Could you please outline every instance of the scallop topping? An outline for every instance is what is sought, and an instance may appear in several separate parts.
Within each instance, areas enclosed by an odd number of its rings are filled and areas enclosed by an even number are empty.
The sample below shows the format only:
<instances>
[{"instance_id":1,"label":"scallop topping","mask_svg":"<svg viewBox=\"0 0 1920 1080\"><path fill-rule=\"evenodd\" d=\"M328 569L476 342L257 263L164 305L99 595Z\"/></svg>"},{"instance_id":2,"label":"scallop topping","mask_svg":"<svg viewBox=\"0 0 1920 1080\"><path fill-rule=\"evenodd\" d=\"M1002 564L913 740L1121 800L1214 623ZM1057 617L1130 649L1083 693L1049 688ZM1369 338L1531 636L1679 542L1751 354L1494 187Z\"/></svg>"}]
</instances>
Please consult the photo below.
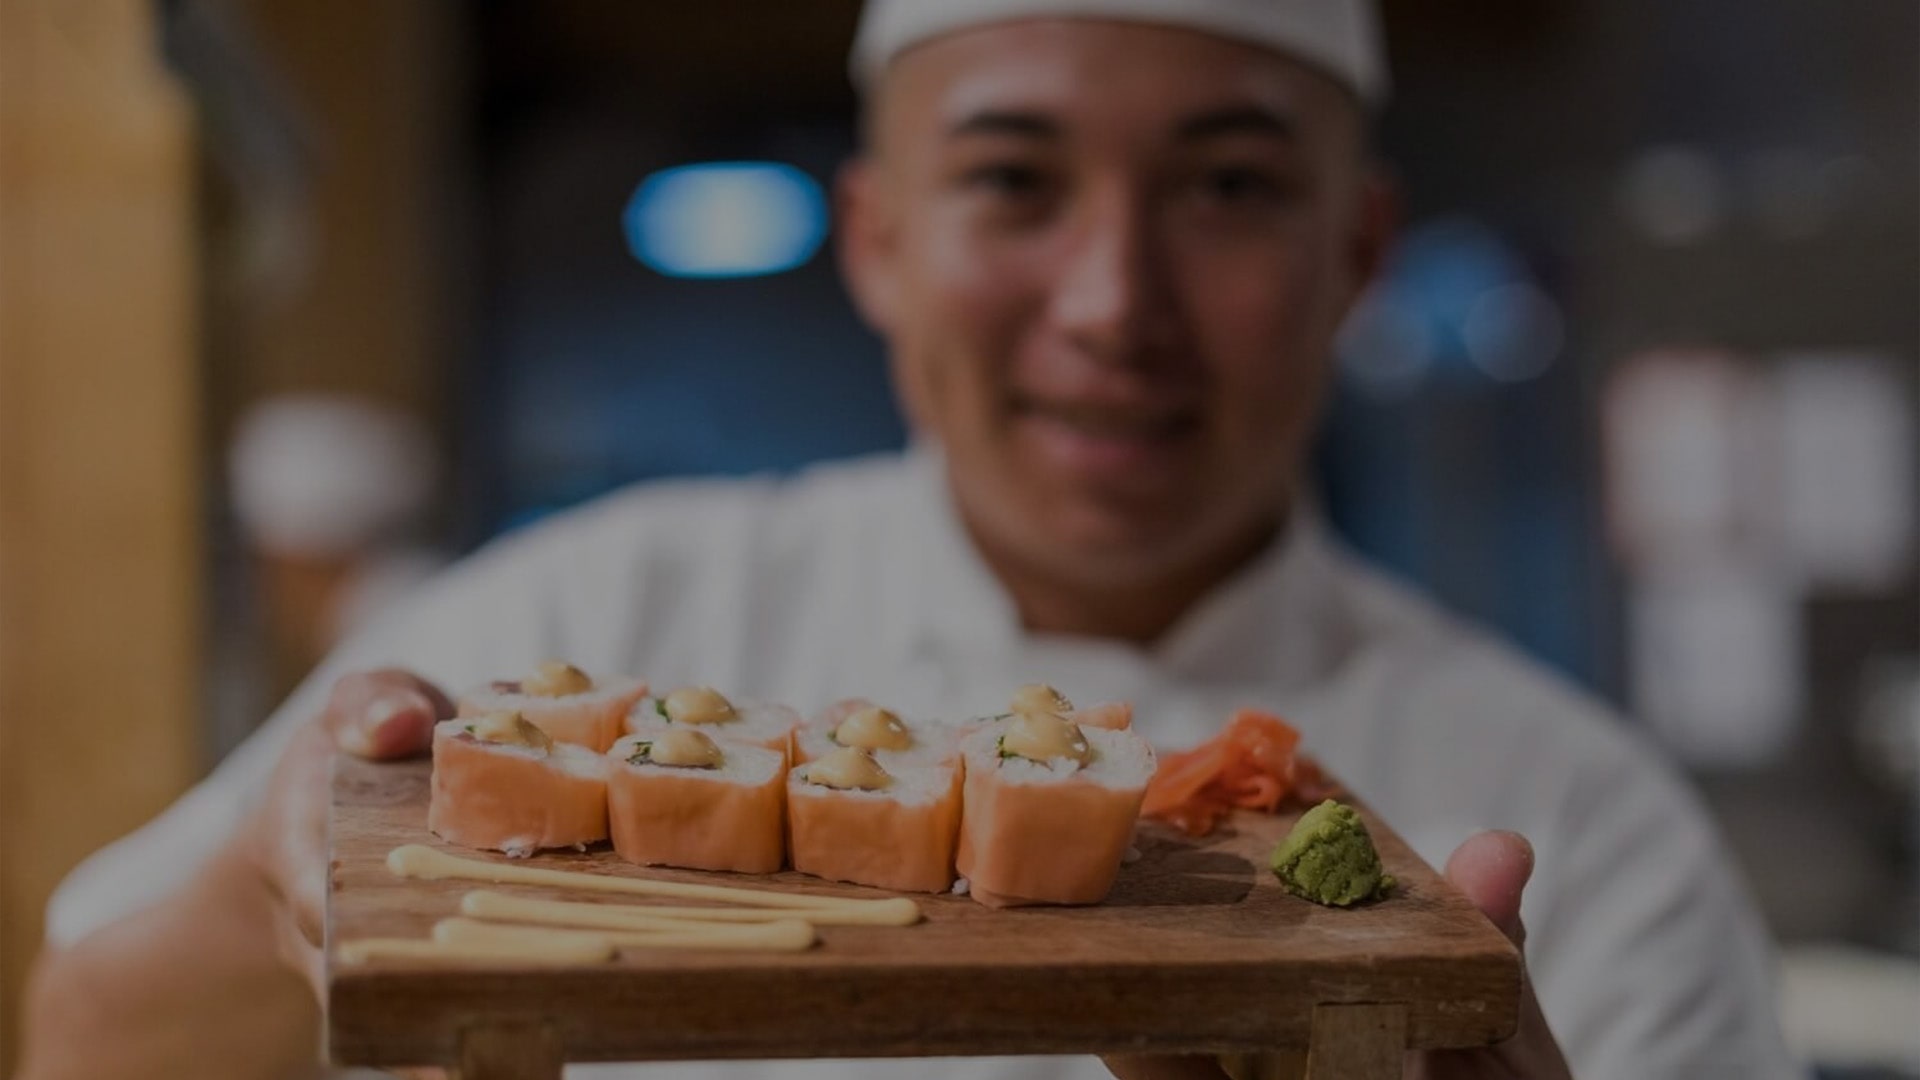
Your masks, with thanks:
<instances>
[{"instance_id":1,"label":"scallop topping","mask_svg":"<svg viewBox=\"0 0 1920 1080\"><path fill-rule=\"evenodd\" d=\"M1050 685L1036 683L1020 687L1013 696L1010 706L1010 714L1016 716L1033 713L1048 714L1059 714L1072 711L1074 706L1063 694Z\"/></svg>"},{"instance_id":2,"label":"scallop topping","mask_svg":"<svg viewBox=\"0 0 1920 1080\"><path fill-rule=\"evenodd\" d=\"M526 719L519 711L496 710L482 714L465 726L465 731L479 741L496 744L518 746L546 752L552 748L552 739L540 728Z\"/></svg>"},{"instance_id":3,"label":"scallop topping","mask_svg":"<svg viewBox=\"0 0 1920 1080\"><path fill-rule=\"evenodd\" d=\"M649 740L639 742L627 760L631 764L652 764L673 767L711 769L724 764L724 755L715 741L705 733L692 729L680 728L666 731Z\"/></svg>"},{"instance_id":4,"label":"scallop topping","mask_svg":"<svg viewBox=\"0 0 1920 1080\"><path fill-rule=\"evenodd\" d=\"M519 682L519 692L530 696L545 697L561 697L590 692L593 688L593 681L583 670L571 664L554 659L540 664L533 675Z\"/></svg>"},{"instance_id":5,"label":"scallop topping","mask_svg":"<svg viewBox=\"0 0 1920 1080\"><path fill-rule=\"evenodd\" d=\"M669 722L698 725L728 722L737 718L735 707L722 695L711 687L699 686L678 688L656 703L656 710Z\"/></svg>"},{"instance_id":6,"label":"scallop topping","mask_svg":"<svg viewBox=\"0 0 1920 1080\"><path fill-rule=\"evenodd\" d=\"M1026 712L1016 714L1008 721L998 744L1001 758L1018 757L1045 764L1067 758L1082 767L1091 763L1093 751L1085 735L1078 725L1050 712Z\"/></svg>"},{"instance_id":7,"label":"scallop topping","mask_svg":"<svg viewBox=\"0 0 1920 1080\"><path fill-rule=\"evenodd\" d=\"M815 760L806 767L805 780L810 783L841 790L855 790L876 791L889 787L893 779L878 763L869 749L849 746L838 749Z\"/></svg>"},{"instance_id":8,"label":"scallop topping","mask_svg":"<svg viewBox=\"0 0 1920 1080\"><path fill-rule=\"evenodd\" d=\"M913 737L898 715L887 709L869 706L854 712L833 729L830 739L841 746L873 750L906 750L913 745Z\"/></svg>"}]
</instances>

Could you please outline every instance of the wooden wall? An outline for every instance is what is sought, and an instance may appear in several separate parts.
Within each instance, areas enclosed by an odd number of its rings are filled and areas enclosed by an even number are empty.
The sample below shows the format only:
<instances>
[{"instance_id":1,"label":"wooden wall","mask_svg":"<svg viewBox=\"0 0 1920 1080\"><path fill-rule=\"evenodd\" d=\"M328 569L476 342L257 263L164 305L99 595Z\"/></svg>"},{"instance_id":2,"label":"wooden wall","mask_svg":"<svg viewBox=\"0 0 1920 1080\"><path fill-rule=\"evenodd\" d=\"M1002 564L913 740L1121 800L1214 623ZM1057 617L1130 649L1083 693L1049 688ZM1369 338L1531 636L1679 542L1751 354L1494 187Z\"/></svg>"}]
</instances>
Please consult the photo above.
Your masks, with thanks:
<instances>
[{"instance_id":1,"label":"wooden wall","mask_svg":"<svg viewBox=\"0 0 1920 1080\"><path fill-rule=\"evenodd\" d=\"M288 122L311 156L298 212L303 243L281 260L277 290L239 290L222 296L221 318L232 320L234 367L223 371L216 395L246 399L283 392L333 392L385 401L437 422L443 404L450 325L460 314L454 293L461 279L459 242L467 223L470 162L463 155L462 13L454 3L335 3L322 0L239 0L228 7L250 53L285 102Z\"/></svg>"},{"instance_id":2,"label":"wooden wall","mask_svg":"<svg viewBox=\"0 0 1920 1080\"><path fill-rule=\"evenodd\" d=\"M153 4L140 0L0 0L0 1074L15 1059L21 982L38 944L45 896L77 859L162 809L197 773L197 659L201 634L197 422L196 281L192 211L194 172L189 109L155 57Z\"/></svg>"}]
</instances>

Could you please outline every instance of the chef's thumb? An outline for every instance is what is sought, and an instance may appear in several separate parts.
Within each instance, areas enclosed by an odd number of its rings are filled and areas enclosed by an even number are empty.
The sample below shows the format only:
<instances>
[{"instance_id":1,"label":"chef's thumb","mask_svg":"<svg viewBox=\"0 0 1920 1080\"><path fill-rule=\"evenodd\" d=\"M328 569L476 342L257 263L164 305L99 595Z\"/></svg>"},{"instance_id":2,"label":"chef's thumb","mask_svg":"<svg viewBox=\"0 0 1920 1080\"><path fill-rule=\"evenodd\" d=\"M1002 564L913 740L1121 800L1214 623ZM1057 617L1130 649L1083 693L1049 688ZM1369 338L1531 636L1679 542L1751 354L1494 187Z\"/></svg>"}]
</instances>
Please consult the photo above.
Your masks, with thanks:
<instances>
[{"instance_id":1,"label":"chef's thumb","mask_svg":"<svg viewBox=\"0 0 1920 1080\"><path fill-rule=\"evenodd\" d=\"M1524 944L1525 931L1520 916L1521 896L1534 867L1534 853L1530 844L1521 834L1505 831L1487 831L1471 836L1455 850L1447 862L1444 876L1471 900L1479 910L1517 945Z\"/></svg>"},{"instance_id":2,"label":"chef's thumb","mask_svg":"<svg viewBox=\"0 0 1920 1080\"><path fill-rule=\"evenodd\" d=\"M389 760L423 754L430 746L434 722L454 715L453 705L437 687L413 674L396 668L345 675L333 687L327 709L327 726L337 748L369 760Z\"/></svg>"}]
</instances>

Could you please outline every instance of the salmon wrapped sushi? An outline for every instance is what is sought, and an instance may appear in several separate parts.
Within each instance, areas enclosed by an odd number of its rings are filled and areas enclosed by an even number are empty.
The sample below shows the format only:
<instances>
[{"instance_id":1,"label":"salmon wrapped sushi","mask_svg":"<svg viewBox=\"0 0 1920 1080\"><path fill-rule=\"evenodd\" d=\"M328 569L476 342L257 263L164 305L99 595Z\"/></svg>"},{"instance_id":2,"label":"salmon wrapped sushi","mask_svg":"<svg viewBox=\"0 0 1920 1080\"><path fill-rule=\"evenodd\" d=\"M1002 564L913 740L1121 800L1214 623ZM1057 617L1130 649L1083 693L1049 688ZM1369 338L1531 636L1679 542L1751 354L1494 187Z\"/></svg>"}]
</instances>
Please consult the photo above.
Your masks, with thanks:
<instances>
[{"instance_id":1,"label":"salmon wrapped sushi","mask_svg":"<svg viewBox=\"0 0 1920 1080\"><path fill-rule=\"evenodd\" d=\"M674 724L657 732L630 735L619 740L609 753L608 810L614 850L632 863L758 874L780 871L785 859L785 752L749 744L717 741L695 725Z\"/></svg>"},{"instance_id":2,"label":"salmon wrapped sushi","mask_svg":"<svg viewBox=\"0 0 1920 1080\"><path fill-rule=\"evenodd\" d=\"M434 729L428 822L429 830L448 843L523 857L548 848L583 848L608 836L606 762L602 756L579 746L556 741L517 712L506 711L439 722Z\"/></svg>"},{"instance_id":3,"label":"salmon wrapped sushi","mask_svg":"<svg viewBox=\"0 0 1920 1080\"><path fill-rule=\"evenodd\" d=\"M794 731L792 761L797 765L820 758L844 746L870 750L885 768L956 763L961 727L947 722L908 720L896 713L859 697L835 702L815 718Z\"/></svg>"},{"instance_id":4,"label":"salmon wrapped sushi","mask_svg":"<svg viewBox=\"0 0 1920 1080\"><path fill-rule=\"evenodd\" d=\"M1094 904L1106 897L1132 841L1138 812L1157 760L1149 744L1133 732L1081 726L1053 713L1024 713L970 735L963 741L964 807L955 866L977 901L995 907L1034 904Z\"/></svg>"},{"instance_id":5,"label":"salmon wrapped sushi","mask_svg":"<svg viewBox=\"0 0 1920 1080\"><path fill-rule=\"evenodd\" d=\"M654 737L676 726L693 726L718 742L742 743L778 751L784 756L790 755L793 732L803 723L799 713L784 705L749 701L733 702L711 687L693 686L678 688L663 697L647 697L638 701L627 715L625 725L626 733Z\"/></svg>"},{"instance_id":6,"label":"salmon wrapped sushi","mask_svg":"<svg viewBox=\"0 0 1920 1080\"><path fill-rule=\"evenodd\" d=\"M457 705L460 716L476 716L503 710L519 712L557 741L585 747L596 753L604 753L623 732L624 719L632 705L646 694L648 688L644 680L618 679L597 683L578 667L558 660L542 663L533 675L517 680L498 680L462 695Z\"/></svg>"},{"instance_id":7,"label":"salmon wrapped sushi","mask_svg":"<svg viewBox=\"0 0 1920 1080\"><path fill-rule=\"evenodd\" d=\"M946 892L954 881L954 851L961 813L959 771L951 764L883 765L874 751L845 745L791 770L788 778L789 844L793 869L818 877L900 891Z\"/></svg>"}]
</instances>

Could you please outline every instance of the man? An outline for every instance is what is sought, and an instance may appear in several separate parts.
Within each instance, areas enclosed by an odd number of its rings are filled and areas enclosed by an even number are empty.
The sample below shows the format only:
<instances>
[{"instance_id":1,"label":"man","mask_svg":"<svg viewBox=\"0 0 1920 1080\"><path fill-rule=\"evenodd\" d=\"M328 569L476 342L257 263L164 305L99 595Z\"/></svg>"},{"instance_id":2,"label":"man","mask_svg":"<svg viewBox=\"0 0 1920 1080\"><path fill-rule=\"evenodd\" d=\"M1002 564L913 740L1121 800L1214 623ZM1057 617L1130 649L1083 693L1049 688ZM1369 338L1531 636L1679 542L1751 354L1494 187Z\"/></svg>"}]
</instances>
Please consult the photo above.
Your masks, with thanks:
<instances>
[{"instance_id":1,"label":"man","mask_svg":"<svg viewBox=\"0 0 1920 1080\"><path fill-rule=\"evenodd\" d=\"M986 710L1029 679L1137 702L1140 731L1165 747L1201 740L1240 702L1275 707L1302 724L1308 745L1438 860L1490 917L1518 941L1526 892L1532 991L1519 1034L1501 1048L1412 1058L1414 1074L1431 1077L1773 1077L1790 1075L1771 1017L1761 930L1697 804L1605 711L1352 561L1325 534L1301 493L1301 464L1327 387L1334 330L1378 266L1389 234L1387 197L1367 165L1366 112L1382 82L1363 0L890 0L869 9L855 59L867 95L867 147L840 184L842 256L859 309L885 338L918 447L908 455L819 468L789 482L680 483L625 492L483 551L328 662L254 740L163 818L76 872L49 912L54 944L34 986L27 1076L296 1076L313 1058L316 916L325 876L321 820L329 745L376 758L418 752L446 701L439 691L560 656L596 672L636 672L664 685L701 681L810 708L857 691L911 710ZM1103 1075L1100 1062L1066 1059L913 1064L955 1077ZM672 1066L673 1075L900 1075L899 1063ZM1218 1077L1209 1061L1112 1059L1121 1077Z\"/></svg>"}]
</instances>

